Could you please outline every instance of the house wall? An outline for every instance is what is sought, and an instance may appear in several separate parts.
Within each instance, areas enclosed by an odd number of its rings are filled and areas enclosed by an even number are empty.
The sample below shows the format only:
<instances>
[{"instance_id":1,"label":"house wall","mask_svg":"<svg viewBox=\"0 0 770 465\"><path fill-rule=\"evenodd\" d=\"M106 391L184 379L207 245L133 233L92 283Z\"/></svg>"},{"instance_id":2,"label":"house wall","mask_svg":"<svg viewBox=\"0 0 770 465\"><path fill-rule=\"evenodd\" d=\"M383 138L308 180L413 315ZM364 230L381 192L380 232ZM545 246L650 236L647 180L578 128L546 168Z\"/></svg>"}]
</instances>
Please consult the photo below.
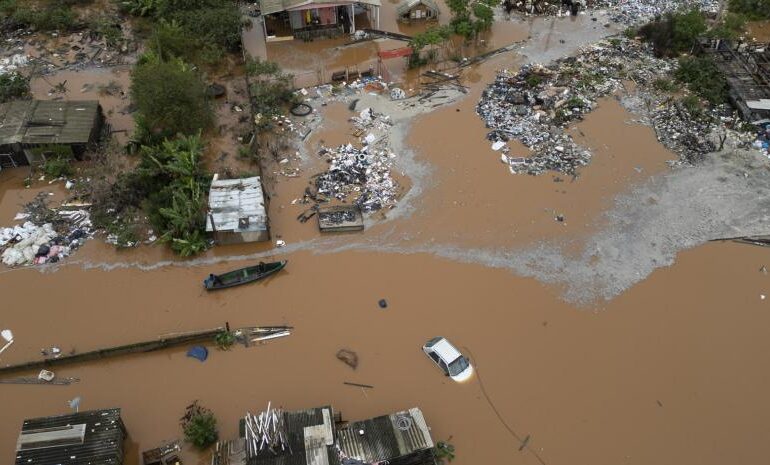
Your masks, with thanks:
<instances>
[{"instance_id":1,"label":"house wall","mask_svg":"<svg viewBox=\"0 0 770 465\"><path fill-rule=\"evenodd\" d=\"M216 242L223 245L232 244L236 244L252 242L261 242L270 240L270 236L269 231L244 232L240 233L232 232L218 232L214 233L214 238Z\"/></svg>"},{"instance_id":2,"label":"house wall","mask_svg":"<svg viewBox=\"0 0 770 465\"><path fill-rule=\"evenodd\" d=\"M289 12L290 23L293 30L316 25L332 25L337 23L336 7L329 7L327 8L320 8Z\"/></svg>"}]
</instances>

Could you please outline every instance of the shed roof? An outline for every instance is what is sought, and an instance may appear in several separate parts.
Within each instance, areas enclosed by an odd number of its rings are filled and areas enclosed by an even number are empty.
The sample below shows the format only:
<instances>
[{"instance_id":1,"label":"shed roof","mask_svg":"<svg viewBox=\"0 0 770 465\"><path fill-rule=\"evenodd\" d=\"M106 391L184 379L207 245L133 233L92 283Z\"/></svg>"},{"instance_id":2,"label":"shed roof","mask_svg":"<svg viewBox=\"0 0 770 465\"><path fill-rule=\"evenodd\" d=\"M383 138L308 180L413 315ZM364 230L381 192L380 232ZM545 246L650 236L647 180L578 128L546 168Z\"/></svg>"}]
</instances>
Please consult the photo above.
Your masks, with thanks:
<instances>
[{"instance_id":1,"label":"shed roof","mask_svg":"<svg viewBox=\"0 0 770 465\"><path fill-rule=\"evenodd\" d=\"M71 414L38 418L25 420L17 442L16 465L48 465L55 464L82 465L119 465L123 463L123 440L125 436L125 429L120 416L120 408L80 412ZM61 441L67 428L76 430L78 425L85 425L83 442ZM34 444L30 444L32 435L40 436Z\"/></svg>"},{"instance_id":2,"label":"shed roof","mask_svg":"<svg viewBox=\"0 0 770 465\"><path fill-rule=\"evenodd\" d=\"M259 454L248 461L248 465L339 465L339 458L333 444L333 409L329 406L317 408L287 412L283 412L289 449L278 454L267 451Z\"/></svg>"},{"instance_id":3,"label":"shed roof","mask_svg":"<svg viewBox=\"0 0 770 465\"><path fill-rule=\"evenodd\" d=\"M420 408L412 408L408 410L352 423L338 430L338 444L342 453L346 456L367 463L375 463L390 460L424 450L431 449L433 445L429 430Z\"/></svg>"},{"instance_id":4,"label":"shed roof","mask_svg":"<svg viewBox=\"0 0 770 465\"><path fill-rule=\"evenodd\" d=\"M266 15L313 5L317 8L330 7L336 6L342 4L354 4L359 3L377 6L381 6L381 0L330 0L259 0L260 8L262 14Z\"/></svg>"},{"instance_id":5,"label":"shed roof","mask_svg":"<svg viewBox=\"0 0 770 465\"><path fill-rule=\"evenodd\" d=\"M0 104L0 145L17 143L30 144L47 144L51 143L68 144L84 144L90 141L92 131L96 123L99 109L99 101L53 101L25 100Z\"/></svg>"},{"instance_id":6,"label":"shed roof","mask_svg":"<svg viewBox=\"0 0 770 465\"><path fill-rule=\"evenodd\" d=\"M206 220L206 230L221 232L255 232L267 230L267 216L260 176L241 179L213 180L209 194L209 213Z\"/></svg>"},{"instance_id":7,"label":"shed roof","mask_svg":"<svg viewBox=\"0 0 770 465\"><path fill-rule=\"evenodd\" d=\"M439 12L439 9L436 3L432 0L403 0L396 6L396 13L399 17L405 14L415 7L421 4L434 11Z\"/></svg>"}]
</instances>

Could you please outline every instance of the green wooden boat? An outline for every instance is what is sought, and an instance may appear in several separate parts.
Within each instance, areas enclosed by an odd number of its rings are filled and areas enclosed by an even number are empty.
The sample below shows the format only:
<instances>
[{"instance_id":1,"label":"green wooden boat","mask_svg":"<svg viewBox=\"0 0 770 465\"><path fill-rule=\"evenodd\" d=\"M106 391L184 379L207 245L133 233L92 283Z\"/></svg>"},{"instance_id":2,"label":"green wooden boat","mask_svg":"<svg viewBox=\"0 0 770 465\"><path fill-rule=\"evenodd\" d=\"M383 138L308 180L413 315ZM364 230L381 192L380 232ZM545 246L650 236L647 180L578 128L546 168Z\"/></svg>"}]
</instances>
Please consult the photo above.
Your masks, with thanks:
<instances>
[{"instance_id":1,"label":"green wooden boat","mask_svg":"<svg viewBox=\"0 0 770 465\"><path fill-rule=\"evenodd\" d=\"M257 265L243 268L218 275L210 274L204 281L204 287L208 290L218 290L245 284L265 278L279 271L285 267L288 261L284 261L265 263L261 262Z\"/></svg>"}]
</instances>

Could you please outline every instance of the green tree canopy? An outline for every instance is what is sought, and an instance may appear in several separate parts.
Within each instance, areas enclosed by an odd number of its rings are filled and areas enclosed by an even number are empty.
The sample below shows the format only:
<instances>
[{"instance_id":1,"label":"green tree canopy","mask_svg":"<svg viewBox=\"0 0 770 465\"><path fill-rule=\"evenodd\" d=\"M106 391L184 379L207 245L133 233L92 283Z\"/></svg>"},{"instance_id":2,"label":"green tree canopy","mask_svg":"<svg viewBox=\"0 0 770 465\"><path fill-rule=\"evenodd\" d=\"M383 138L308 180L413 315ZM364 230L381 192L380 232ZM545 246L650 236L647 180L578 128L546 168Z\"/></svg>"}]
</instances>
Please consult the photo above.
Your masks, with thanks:
<instances>
[{"instance_id":1,"label":"green tree canopy","mask_svg":"<svg viewBox=\"0 0 770 465\"><path fill-rule=\"evenodd\" d=\"M210 125L212 121L212 112L205 91L205 85L196 72L179 60L163 61L155 57L136 66L132 74L131 83L131 95L140 116L139 120L152 135L194 134Z\"/></svg>"},{"instance_id":2,"label":"green tree canopy","mask_svg":"<svg viewBox=\"0 0 770 465\"><path fill-rule=\"evenodd\" d=\"M475 37L480 32L490 28L494 18L494 9L500 2L500 0L448 0L447 3L452 13L453 18L450 23L456 33L467 38Z\"/></svg>"}]
</instances>

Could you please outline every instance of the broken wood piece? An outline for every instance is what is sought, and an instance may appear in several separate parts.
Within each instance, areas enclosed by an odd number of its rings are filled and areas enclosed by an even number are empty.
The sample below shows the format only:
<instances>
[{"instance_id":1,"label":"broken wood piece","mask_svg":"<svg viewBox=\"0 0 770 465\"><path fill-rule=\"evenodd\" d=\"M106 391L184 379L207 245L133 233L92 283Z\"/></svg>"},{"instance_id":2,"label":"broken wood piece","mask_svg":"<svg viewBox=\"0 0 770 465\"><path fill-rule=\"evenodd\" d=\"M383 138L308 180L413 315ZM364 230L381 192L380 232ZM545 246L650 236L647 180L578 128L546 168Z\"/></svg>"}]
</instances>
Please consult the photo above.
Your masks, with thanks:
<instances>
[{"instance_id":1,"label":"broken wood piece","mask_svg":"<svg viewBox=\"0 0 770 465\"><path fill-rule=\"evenodd\" d=\"M374 387L375 386L364 384L362 384L350 382L343 382L343 384L351 386L365 388L369 389L373 389Z\"/></svg>"}]
</instances>

